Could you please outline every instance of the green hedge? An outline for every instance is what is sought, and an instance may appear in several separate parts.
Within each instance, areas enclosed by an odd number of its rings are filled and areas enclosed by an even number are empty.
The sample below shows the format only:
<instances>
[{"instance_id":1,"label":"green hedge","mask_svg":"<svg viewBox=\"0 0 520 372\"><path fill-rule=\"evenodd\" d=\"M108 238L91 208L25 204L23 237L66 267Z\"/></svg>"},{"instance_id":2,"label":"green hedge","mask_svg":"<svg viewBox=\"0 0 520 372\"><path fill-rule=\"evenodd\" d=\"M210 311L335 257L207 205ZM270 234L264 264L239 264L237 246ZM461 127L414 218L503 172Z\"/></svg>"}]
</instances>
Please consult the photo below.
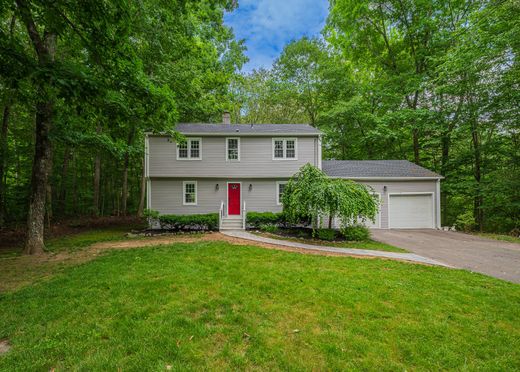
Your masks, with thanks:
<instances>
[{"instance_id":1,"label":"green hedge","mask_svg":"<svg viewBox=\"0 0 520 372\"><path fill-rule=\"evenodd\" d=\"M208 214L180 215L162 215L158 217L162 229L173 230L218 230L218 213L212 213Z\"/></svg>"},{"instance_id":2,"label":"green hedge","mask_svg":"<svg viewBox=\"0 0 520 372\"><path fill-rule=\"evenodd\" d=\"M280 224L284 222L283 213L263 212L247 212L247 225L256 228L260 228L261 225L276 225Z\"/></svg>"},{"instance_id":3,"label":"green hedge","mask_svg":"<svg viewBox=\"0 0 520 372\"><path fill-rule=\"evenodd\" d=\"M316 237L321 240L332 241L334 241L337 237L339 235L339 231L332 229L324 228L322 229L317 229L315 233Z\"/></svg>"},{"instance_id":4,"label":"green hedge","mask_svg":"<svg viewBox=\"0 0 520 372\"><path fill-rule=\"evenodd\" d=\"M364 226L360 225L355 225L351 226L348 226L341 229L341 233L347 241L364 241L369 239L370 237L370 232L368 228Z\"/></svg>"}]
</instances>

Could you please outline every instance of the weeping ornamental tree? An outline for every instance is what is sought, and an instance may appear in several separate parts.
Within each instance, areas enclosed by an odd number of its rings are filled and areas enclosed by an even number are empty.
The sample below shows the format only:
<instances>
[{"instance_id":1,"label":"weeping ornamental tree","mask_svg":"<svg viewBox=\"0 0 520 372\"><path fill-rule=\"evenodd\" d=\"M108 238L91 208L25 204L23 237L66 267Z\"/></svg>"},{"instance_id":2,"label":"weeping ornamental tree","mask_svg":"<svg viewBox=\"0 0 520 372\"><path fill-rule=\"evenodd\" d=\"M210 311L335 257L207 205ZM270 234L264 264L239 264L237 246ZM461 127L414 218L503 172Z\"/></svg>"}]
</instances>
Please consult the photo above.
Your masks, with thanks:
<instances>
[{"instance_id":1,"label":"weeping ornamental tree","mask_svg":"<svg viewBox=\"0 0 520 372\"><path fill-rule=\"evenodd\" d=\"M329 228L331 228L333 218L338 218L343 227L355 224L361 220L374 220L378 209L378 202L366 186L349 180L329 178L324 172L310 164L306 164L289 180L285 187L282 198L283 209L286 217L290 222L297 222L304 218L310 218L315 228L319 218L329 216Z\"/></svg>"}]
</instances>

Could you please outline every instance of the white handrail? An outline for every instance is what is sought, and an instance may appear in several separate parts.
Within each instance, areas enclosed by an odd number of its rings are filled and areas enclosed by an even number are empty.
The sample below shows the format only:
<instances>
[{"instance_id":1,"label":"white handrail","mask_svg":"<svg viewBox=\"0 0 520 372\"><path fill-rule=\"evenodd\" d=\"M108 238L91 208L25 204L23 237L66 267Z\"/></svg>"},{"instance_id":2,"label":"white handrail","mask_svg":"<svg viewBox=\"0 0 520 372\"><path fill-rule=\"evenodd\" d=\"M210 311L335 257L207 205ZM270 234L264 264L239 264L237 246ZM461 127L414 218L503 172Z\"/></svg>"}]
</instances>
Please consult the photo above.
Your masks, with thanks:
<instances>
[{"instance_id":1,"label":"white handrail","mask_svg":"<svg viewBox=\"0 0 520 372\"><path fill-rule=\"evenodd\" d=\"M222 222L224 218L224 203L222 200L221 203L219 213L219 231L222 227Z\"/></svg>"},{"instance_id":2,"label":"white handrail","mask_svg":"<svg viewBox=\"0 0 520 372\"><path fill-rule=\"evenodd\" d=\"M243 207L243 211L242 215L243 221L243 227L244 231L246 228L246 203L244 200Z\"/></svg>"}]
</instances>

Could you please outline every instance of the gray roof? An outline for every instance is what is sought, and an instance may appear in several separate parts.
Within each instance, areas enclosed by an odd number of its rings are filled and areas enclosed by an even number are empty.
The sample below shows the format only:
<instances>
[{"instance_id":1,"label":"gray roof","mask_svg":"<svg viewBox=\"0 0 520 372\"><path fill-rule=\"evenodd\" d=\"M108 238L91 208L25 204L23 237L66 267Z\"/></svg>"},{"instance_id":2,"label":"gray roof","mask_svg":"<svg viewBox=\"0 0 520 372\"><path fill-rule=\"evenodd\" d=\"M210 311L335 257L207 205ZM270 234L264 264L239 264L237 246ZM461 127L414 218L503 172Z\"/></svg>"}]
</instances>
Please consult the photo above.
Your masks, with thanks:
<instances>
[{"instance_id":1,"label":"gray roof","mask_svg":"<svg viewBox=\"0 0 520 372\"><path fill-rule=\"evenodd\" d=\"M224 134L232 134L236 135L245 134L264 134L269 135L273 134L318 135L322 133L319 130L307 124L249 124L220 124L186 123L178 123L174 129L183 134L213 134L217 135Z\"/></svg>"},{"instance_id":2,"label":"gray roof","mask_svg":"<svg viewBox=\"0 0 520 372\"><path fill-rule=\"evenodd\" d=\"M406 178L410 177L439 178L443 177L427 169L406 160L325 160L322 164L322 168L325 173L331 177L354 178Z\"/></svg>"}]
</instances>

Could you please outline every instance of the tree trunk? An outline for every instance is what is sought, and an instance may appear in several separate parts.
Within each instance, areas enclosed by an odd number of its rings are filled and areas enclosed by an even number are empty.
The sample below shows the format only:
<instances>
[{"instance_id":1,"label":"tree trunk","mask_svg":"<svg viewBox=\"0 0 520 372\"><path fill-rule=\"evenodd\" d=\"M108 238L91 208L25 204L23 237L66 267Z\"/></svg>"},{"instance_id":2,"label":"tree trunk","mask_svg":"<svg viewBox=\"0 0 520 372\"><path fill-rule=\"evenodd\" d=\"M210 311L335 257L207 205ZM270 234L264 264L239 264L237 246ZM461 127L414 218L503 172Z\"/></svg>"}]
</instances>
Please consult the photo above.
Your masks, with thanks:
<instances>
[{"instance_id":1,"label":"tree trunk","mask_svg":"<svg viewBox=\"0 0 520 372\"><path fill-rule=\"evenodd\" d=\"M44 225L47 185L52 163L52 152L49 134L52 124L54 101L51 99L44 102L38 103L36 109L36 126L35 149L33 164L31 186L31 192L27 222L27 233L24 254L41 254L44 250Z\"/></svg>"},{"instance_id":2,"label":"tree trunk","mask_svg":"<svg viewBox=\"0 0 520 372\"><path fill-rule=\"evenodd\" d=\"M26 241L24 250L24 254L38 254L43 253L44 245L44 233L45 203L48 179L52 166L52 149L49 134L52 129L54 105L55 101L51 79L38 81L38 100L36 104L35 143L35 150L32 170L30 199L28 212ZM26 27L29 37L37 55L39 66L44 69L51 69L55 59L56 43L56 34L44 30L42 36L34 20L30 3L25 0L15 0L21 18Z\"/></svg>"},{"instance_id":3,"label":"tree trunk","mask_svg":"<svg viewBox=\"0 0 520 372\"><path fill-rule=\"evenodd\" d=\"M480 231L484 230L483 229L483 212L482 208L483 198L481 194L481 154L480 141L477 128L477 120L475 117L472 121L472 140L474 159L474 176L476 183L476 188L474 196L474 215L475 223Z\"/></svg>"},{"instance_id":4,"label":"tree trunk","mask_svg":"<svg viewBox=\"0 0 520 372\"><path fill-rule=\"evenodd\" d=\"M141 181L140 198L139 205L137 214L138 218L143 216L145 201L146 191L146 187L145 166L145 161L143 156L142 167Z\"/></svg>"},{"instance_id":5,"label":"tree trunk","mask_svg":"<svg viewBox=\"0 0 520 372\"><path fill-rule=\"evenodd\" d=\"M4 177L5 178L4 174L6 165L8 137L8 128L10 113L10 103L8 103L4 106L0 142L0 207L0 227L4 225L5 221L6 210L5 201L5 190L6 190Z\"/></svg>"},{"instance_id":6,"label":"tree trunk","mask_svg":"<svg viewBox=\"0 0 520 372\"><path fill-rule=\"evenodd\" d=\"M94 166L94 183L93 206L93 212L95 216L99 216L99 202L100 190L101 168L101 155L98 150L95 157ZM96 131L98 135L100 134L102 129L99 123L98 123Z\"/></svg>"},{"instance_id":7,"label":"tree trunk","mask_svg":"<svg viewBox=\"0 0 520 372\"><path fill-rule=\"evenodd\" d=\"M127 213L128 186L128 171L130 151L127 148L124 158L123 180L122 193L122 213L125 217ZM132 128L129 134L127 144L128 148L132 144L135 131L135 128Z\"/></svg>"},{"instance_id":8,"label":"tree trunk","mask_svg":"<svg viewBox=\"0 0 520 372\"><path fill-rule=\"evenodd\" d=\"M51 222L53 217L52 202L52 188L51 183L47 182L46 197L46 210L47 224L47 228L50 229L51 227Z\"/></svg>"},{"instance_id":9,"label":"tree trunk","mask_svg":"<svg viewBox=\"0 0 520 372\"><path fill-rule=\"evenodd\" d=\"M333 214L331 214L329 216L328 227L329 229L333 229L332 228Z\"/></svg>"},{"instance_id":10,"label":"tree trunk","mask_svg":"<svg viewBox=\"0 0 520 372\"><path fill-rule=\"evenodd\" d=\"M449 152L451 141L451 135L445 132L441 140L442 147L441 164L441 175L446 177L448 165L449 157ZM442 220L441 225L445 226L447 224L448 208L448 193L445 191L441 193L441 205L442 211L441 216Z\"/></svg>"},{"instance_id":11,"label":"tree trunk","mask_svg":"<svg viewBox=\"0 0 520 372\"><path fill-rule=\"evenodd\" d=\"M59 213L61 216L65 215L66 209L66 203L67 189L66 180L67 178L69 161L72 155L70 147L66 146L64 153L62 168L61 175L61 182L59 195L58 199L59 209Z\"/></svg>"},{"instance_id":12,"label":"tree trunk","mask_svg":"<svg viewBox=\"0 0 520 372\"><path fill-rule=\"evenodd\" d=\"M414 157L414 161L417 165L421 165L420 164L419 145L418 130L419 129L415 128L412 130L413 140L413 147Z\"/></svg>"},{"instance_id":13,"label":"tree trunk","mask_svg":"<svg viewBox=\"0 0 520 372\"><path fill-rule=\"evenodd\" d=\"M6 205L6 192L5 171L7 164L8 142L8 130L10 115L12 101L12 97L8 96L7 101L4 107L2 119L2 126L0 136L0 227L4 226L5 223L7 210ZM16 23L16 16L13 15L10 23L10 38L13 39L15 25ZM9 90L7 94L10 94Z\"/></svg>"},{"instance_id":14,"label":"tree trunk","mask_svg":"<svg viewBox=\"0 0 520 372\"><path fill-rule=\"evenodd\" d=\"M129 154L128 151L125 155L124 164L123 176L122 195L121 201L122 209L122 215L126 217L127 209L127 205L128 183L128 172L129 158Z\"/></svg>"}]
</instances>

